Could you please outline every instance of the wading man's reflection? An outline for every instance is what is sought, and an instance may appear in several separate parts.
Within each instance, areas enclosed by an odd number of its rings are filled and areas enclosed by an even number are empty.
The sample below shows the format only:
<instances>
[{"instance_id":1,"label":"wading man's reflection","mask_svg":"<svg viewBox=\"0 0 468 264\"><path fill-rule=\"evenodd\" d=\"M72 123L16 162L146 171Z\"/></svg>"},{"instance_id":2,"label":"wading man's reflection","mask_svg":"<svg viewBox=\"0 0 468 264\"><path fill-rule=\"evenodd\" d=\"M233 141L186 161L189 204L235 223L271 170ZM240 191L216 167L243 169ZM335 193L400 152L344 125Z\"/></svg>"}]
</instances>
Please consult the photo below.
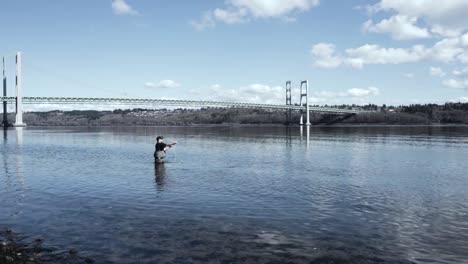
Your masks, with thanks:
<instances>
[{"instance_id":1,"label":"wading man's reflection","mask_svg":"<svg viewBox=\"0 0 468 264\"><path fill-rule=\"evenodd\" d=\"M162 191L164 190L164 186L166 182L166 171L165 164L163 163L159 163L155 162L154 166L155 170L155 179L156 187L157 191Z\"/></svg>"}]
</instances>

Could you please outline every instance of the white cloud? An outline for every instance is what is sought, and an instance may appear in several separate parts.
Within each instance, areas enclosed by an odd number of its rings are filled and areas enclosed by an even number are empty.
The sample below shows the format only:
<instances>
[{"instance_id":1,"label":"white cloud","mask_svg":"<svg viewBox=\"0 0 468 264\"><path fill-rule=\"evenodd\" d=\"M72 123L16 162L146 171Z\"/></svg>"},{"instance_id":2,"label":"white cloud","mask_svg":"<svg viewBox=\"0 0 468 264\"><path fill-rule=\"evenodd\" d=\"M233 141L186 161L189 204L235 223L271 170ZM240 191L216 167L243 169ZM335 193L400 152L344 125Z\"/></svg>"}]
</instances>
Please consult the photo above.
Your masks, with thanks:
<instances>
[{"instance_id":1,"label":"white cloud","mask_svg":"<svg viewBox=\"0 0 468 264\"><path fill-rule=\"evenodd\" d=\"M460 38L447 38L438 42L433 46L431 50L432 56L434 59L439 61L448 63L456 61L461 54L463 54L464 49L463 48L460 44L462 43L461 42Z\"/></svg>"},{"instance_id":2,"label":"white cloud","mask_svg":"<svg viewBox=\"0 0 468 264\"><path fill-rule=\"evenodd\" d=\"M407 64L411 63L432 62L451 64L457 66L461 64L468 64L468 19L466 19L468 12L468 0L460 0L441 1L436 0L377 0L377 3L366 7L371 18L364 23L362 27L364 31L369 32L390 34L395 40L409 40L434 38L433 44L392 47L385 47L380 44L365 44L355 48L351 47L343 51L337 50L333 44L327 43L328 50L324 49L312 53L314 64L319 67L326 68L334 68L345 65L360 69L367 65ZM446 80L444 85L452 87L464 86L464 82L459 80ZM446 72L434 70L431 74L441 77L446 76Z\"/></svg>"},{"instance_id":3,"label":"white cloud","mask_svg":"<svg viewBox=\"0 0 468 264\"><path fill-rule=\"evenodd\" d=\"M319 0L249 0L226 0L224 7L208 11L204 13L200 21L191 21L190 23L196 30L203 30L214 26L218 22L229 24L238 24L247 22L254 18L279 18L287 22L292 22L296 19L290 15L292 14L307 11L316 6L319 5Z\"/></svg>"},{"instance_id":4,"label":"white cloud","mask_svg":"<svg viewBox=\"0 0 468 264\"><path fill-rule=\"evenodd\" d=\"M290 0L286 1L282 0L229 0L232 6L236 7L238 9L245 9L251 14L256 17L280 17L288 14L294 11L306 11L318 5L319 5L319 0Z\"/></svg>"},{"instance_id":5,"label":"white cloud","mask_svg":"<svg viewBox=\"0 0 468 264\"><path fill-rule=\"evenodd\" d=\"M427 54L427 50L422 46L418 45L414 46L410 49L398 48L385 48L378 45L373 45L367 44L360 47L353 49L346 49L347 58L345 59L346 63L356 68L361 68L367 64L393 64L410 63L417 62L424 58Z\"/></svg>"},{"instance_id":6,"label":"white cloud","mask_svg":"<svg viewBox=\"0 0 468 264\"><path fill-rule=\"evenodd\" d=\"M227 24L237 24L247 22L246 20L247 12L245 9L241 9L233 11L223 10L225 9L218 9L218 8L213 11L213 16L216 20L221 21Z\"/></svg>"},{"instance_id":7,"label":"white cloud","mask_svg":"<svg viewBox=\"0 0 468 264\"><path fill-rule=\"evenodd\" d=\"M466 67L462 69L453 70L452 73L455 78L451 78L443 81L443 85L447 87L454 88L463 89L467 89L468 87L468 67Z\"/></svg>"},{"instance_id":8,"label":"white cloud","mask_svg":"<svg viewBox=\"0 0 468 264\"><path fill-rule=\"evenodd\" d=\"M410 17L402 15L395 15L388 19L384 19L376 24L371 20L364 23L363 27L364 31L370 32L381 33L391 33L394 39L401 40L419 39L424 38L429 38L430 34L427 29L423 28L417 26L417 17Z\"/></svg>"},{"instance_id":9,"label":"white cloud","mask_svg":"<svg viewBox=\"0 0 468 264\"><path fill-rule=\"evenodd\" d=\"M468 47L468 33L466 33L460 37L461 43L464 47Z\"/></svg>"},{"instance_id":10,"label":"white cloud","mask_svg":"<svg viewBox=\"0 0 468 264\"><path fill-rule=\"evenodd\" d=\"M118 15L135 15L139 13L135 10L123 0L113 0L112 3L112 8L114 13Z\"/></svg>"},{"instance_id":11,"label":"white cloud","mask_svg":"<svg viewBox=\"0 0 468 264\"><path fill-rule=\"evenodd\" d=\"M423 61L432 61L446 63L455 63L468 64L468 33L455 38L446 38L437 42L431 47L427 47L423 45L417 45L407 48L388 48L375 44L366 44L356 48L350 48L345 50L346 55L342 55L336 49L334 44L328 43L321 43L314 45L311 51L315 65L324 68L334 68L343 65L349 65L355 68L362 68L366 65L377 64L394 64L415 63Z\"/></svg>"},{"instance_id":12,"label":"white cloud","mask_svg":"<svg viewBox=\"0 0 468 264\"><path fill-rule=\"evenodd\" d=\"M199 21L195 21L195 20L190 21L190 25L198 31L202 31L208 28L212 28L215 27L216 24L212 14L209 12L205 12Z\"/></svg>"},{"instance_id":13,"label":"white cloud","mask_svg":"<svg viewBox=\"0 0 468 264\"><path fill-rule=\"evenodd\" d=\"M233 89L225 88L218 84L209 87L191 90L191 94L197 97L203 98L203 100L218 101L245 102L250 103L277 104L285 104L285 87L279 86L273 86L262 84L253 84ZM329 104L358 103L368 103L368 100L373 96L379 95L380 93L379 89L374 87L369 87L365 89L359 88L355 88L340 92L324 91L312 91L309 97L310 104ZM298 88L292 89L293 103L299 103L299 96L300 92Z\"/></svg>"},{"instance_id":14,"label":"white cloud","mask_svg":"<svg viewBox=\"0 0 468 264\"><path fill-rule=\"evenodd\" d=\"M355 68L361 69L367 64L397 64L418 62L427 56L428 51L425 47L418 45L414 46L410 49L398 48L386 48L373 44L366 44L357 48L351 48L346 50L346 56L343 56L336 52L334 45L329 43L320 43L313 46L311 52L315 66L325 68L335 68L344 64L349 65Z\"/></svg>"},{"instance_id":15,"label":"white cloud","mask_svg":"<svg viewBox=\"0 0 468 264\"><path fill-rule=\"evenodd\" d=\"M176 88L180 86L180 84L172 80L164 80L157 83L149 82L145 83L144 86L148 88Z\"/></svg>"},{"instance_id":16,"label":"white cloud","mask_svg":"<svg viewBox=\"0 0 468 264\"><path fill-rule=\"evenodd\" d=\"M314 60L314 64L319 67L326 68L335 68L341 65L342 63L342 59L338 56L336 55L335 46L335 45L328 43L321 43L314 45L311 50L311 53Z\"/></svg>"},{"instance_id":17,"label":"white cloud","mask_svg":"<svg viewBox=\"0 0 468 264\"><path fill-rule=\"evenodd\" d=\"M363 97L375 95L379 95L380 93L379 89L375 87L369 87L368 89L356 88L349 89L347 92L348 95L355 97Z\"/></svg>"},{"instance_id":18,"label":"white cloud","mask_svg":"<svg viewBox=\"0 0 468 264\"><path fill-rule=\"evenodd\" d=\"M466 68L458 70L455 70L451 73L453 73L453 75L461 77L468 77L468 67L466 67Z\"/></svg>"},{"instance_id":19,"label":"white cloud","mask_svg":"<svg viewBox=\"0 0 468 264\"><path fill-rule=\"evenodd\" d=\"M465 16L468 12L468 1L464 0L452 0L448 1L432 0L382 0L369 8L374 12L386 12L411 17L415 17L425 22L428 27L433 28L432 32L438 32L444 35L452 35L456 32L461 32L468 29L468 21Z\"/></svg>"},{"instance_id":20,"label":"white cloud","mask_svg":"<svg viewBox=\"0 0 468 264\"><path fill-rule=\"evenodd\" d=\"M407 73L403 75L407 78L414 78L415 75L412 73Z\"/></svg>"},{"instance_id":21,"label":"white cloud","mask_svg":"<svg viewBox=\"0 0 468 264\"><path fill-rule=\"evenodd\" d=\"M457 58L460 62L464 64L468 64L468 52L466 49L465 51L457 56Z\"/></svg>"},{"instance_id":22,"label":"white cloud","mask_svg":"<svg viewBox=\"0 0 468 264\"><path fill-rule=\"evenodd\" d=\"M446 28L440 25L437 25L437 24L433 26L432 25L431 32L434 34L444 37L455 37L460 36L463 31L462 29L456 29Z\"/></svg>"},{"instance_id":23,"label":"white cloud","mask_svg":"<svg viewBox=\"0 0 468 264\"><path fill-rule=\"evenodd\" d=\"M464 89L468 88L468 80L463 80L450 79L443 81L443 85L452 88Z\"/></svg>"},{"instance_id":24,"label":"white cloud","mask_svg":"<svg viewBox=\"0 0 468 264\"><path fill-rule=\"evenodd\" d=\"M439 67L430 67L430 74L433 76L439 77L443 77L447 74Z\"/></svg>"},{"instance_id":25,"label":"white cloud","mask_svg":"<svg viewBox=\"0 0 468 264\"><path fill-rule=\"evenodd\" d=\"M460 97L459 99L459 103L460 102L468 103L468 97Z\"/></svg>"}]
</instances>

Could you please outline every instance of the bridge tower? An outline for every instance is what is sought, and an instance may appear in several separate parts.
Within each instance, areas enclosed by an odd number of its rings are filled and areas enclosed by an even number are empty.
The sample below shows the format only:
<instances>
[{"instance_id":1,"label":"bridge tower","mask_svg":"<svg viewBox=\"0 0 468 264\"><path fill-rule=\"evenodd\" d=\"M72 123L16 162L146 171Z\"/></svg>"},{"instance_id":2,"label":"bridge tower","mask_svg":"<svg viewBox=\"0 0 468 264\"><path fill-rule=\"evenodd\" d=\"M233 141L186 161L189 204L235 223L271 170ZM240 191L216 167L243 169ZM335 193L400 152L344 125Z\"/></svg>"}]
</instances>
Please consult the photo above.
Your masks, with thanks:
<instances>
[{"instance_id":1,"label":"bridge tower","mask_svg":"<svg viewBox=\"0 0 468 264\"><path fill-rule=\"evenodd\" d=\"M3 57L3 96L6 97L7 95L7 85L6 72L5 57ZM5 99L3 102L3 119L2 124L5 128L9 126L8 122L7 113L7 102Z\"/></svg>"},{"instance_id":2,"label":"bridge tower","mask_svg":"<svg viewBox=\"0 0 468 264\"><path fill-rule=\"evenodd\" d=\"M286 105L291 106L292 104L292 99L291 101L292 96L291 89L291 81L287 81L286 84ZM286 124L289 125L291 124L292 110L293 109L289 109L287 110L286 111Z\"/></svg>"},{"instance_id":3,"label":"bridge tower","mask_svg":"<svg viewBox=\"0 0 468 264\"><path fill-rule=\"evenodd\" d=\"M300 95L300 105L306 107L306 125L309 126L311 125L310 120L310 115L308 99L308 80L301 82L300 89L301 94ZM303 115L304 111L302 109L300 119L300 125L303 125ZM305 102L303 104L303 98Z\"/></svg>"},{"instance_id":4,"label":"bridge tower","mask_svg":"<svg viewBox=\"0 0 468 264\"><path fill-rule=\"evenodd\" d=\"M21 52L17 52L16 57L16 119L15 126L18 127L23 127L27 125L23 123L23 118L22 97L22 92L21 65Z\"/></svg>"}]
</instances>

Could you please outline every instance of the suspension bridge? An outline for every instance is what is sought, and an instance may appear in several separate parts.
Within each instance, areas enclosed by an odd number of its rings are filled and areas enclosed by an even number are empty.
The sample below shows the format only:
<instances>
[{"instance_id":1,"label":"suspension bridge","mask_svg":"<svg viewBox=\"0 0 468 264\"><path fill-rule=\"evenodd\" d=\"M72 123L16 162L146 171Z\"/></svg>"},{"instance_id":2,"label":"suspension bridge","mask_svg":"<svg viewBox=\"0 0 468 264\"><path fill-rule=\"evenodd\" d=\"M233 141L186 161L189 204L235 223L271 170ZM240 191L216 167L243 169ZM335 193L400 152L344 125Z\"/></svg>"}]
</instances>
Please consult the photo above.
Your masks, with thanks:
<instances>
[{"instance_id":1,"label":"suspension bridge","mask_svg":"<svg viewBox=\"0 0 468 264\"><path fill-rule=\"evenodd\" d=\"M293 105L291 98L291 81L286 82L286 104L271 104L251 103L220 101L186 100L153 99L137 98L105 98L83 97L22 97L21 72L21 54L19 51L16 56L16 96L7 96L6 89L5 59L3 59L3 95L0 99L3 103L3 126L8 125L7 116L7 104L16 104L16 119L15 126L25 126L22 116L23 112L22 104L72 104L77 105L81 104L94 105L137 105L139 106L146 105L150 107L173 106L188 107L213 107L236 108L286 110L290 118L291 111L301 111L300 125L304 125L303 116L306 115L306 125L310 125L310 112L337 114L358 114L366 111L361 110L311 106L308 102L308 81L301 81L300 105Z\"/></svg>"}]
</instances>

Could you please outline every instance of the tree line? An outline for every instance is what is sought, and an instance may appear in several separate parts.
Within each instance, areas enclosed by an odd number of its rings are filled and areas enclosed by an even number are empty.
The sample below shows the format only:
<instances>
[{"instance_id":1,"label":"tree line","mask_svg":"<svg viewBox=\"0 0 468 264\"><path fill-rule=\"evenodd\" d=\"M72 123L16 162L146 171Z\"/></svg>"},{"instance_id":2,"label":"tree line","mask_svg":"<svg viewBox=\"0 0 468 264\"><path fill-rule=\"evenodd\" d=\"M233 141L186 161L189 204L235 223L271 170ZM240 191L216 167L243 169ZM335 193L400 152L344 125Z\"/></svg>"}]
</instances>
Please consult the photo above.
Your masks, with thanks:
<instances>
[{"instance_id":1,"label":"tree line","mask_svg":"<svg viewBox=\"0 0 468 264\"><path fill-rule=\"evenodd\" d=\"M78 110L68 111L28 112L24 114L24 122L30 126L120 126L137 125L145 126L168 125L188 125L221 124L299 124L300 112L293 112L289 121L284 110L228 108L174 109L151 109L135 108L133 109L118 109L111 111ZM313 124L322 124L327 125L340 124L381 124L404 125L457 124L468 124L468 103L447 103L442 105L434 104L415 104L404 106L379 106L372 104L362 106L350 105L327 106L343 109L353 109L370 111L356 115L348 114L333 114L311 113L311 120ZM9 114L9 121L13 122L14 114Z\"/></svg>"}]
</instances>

